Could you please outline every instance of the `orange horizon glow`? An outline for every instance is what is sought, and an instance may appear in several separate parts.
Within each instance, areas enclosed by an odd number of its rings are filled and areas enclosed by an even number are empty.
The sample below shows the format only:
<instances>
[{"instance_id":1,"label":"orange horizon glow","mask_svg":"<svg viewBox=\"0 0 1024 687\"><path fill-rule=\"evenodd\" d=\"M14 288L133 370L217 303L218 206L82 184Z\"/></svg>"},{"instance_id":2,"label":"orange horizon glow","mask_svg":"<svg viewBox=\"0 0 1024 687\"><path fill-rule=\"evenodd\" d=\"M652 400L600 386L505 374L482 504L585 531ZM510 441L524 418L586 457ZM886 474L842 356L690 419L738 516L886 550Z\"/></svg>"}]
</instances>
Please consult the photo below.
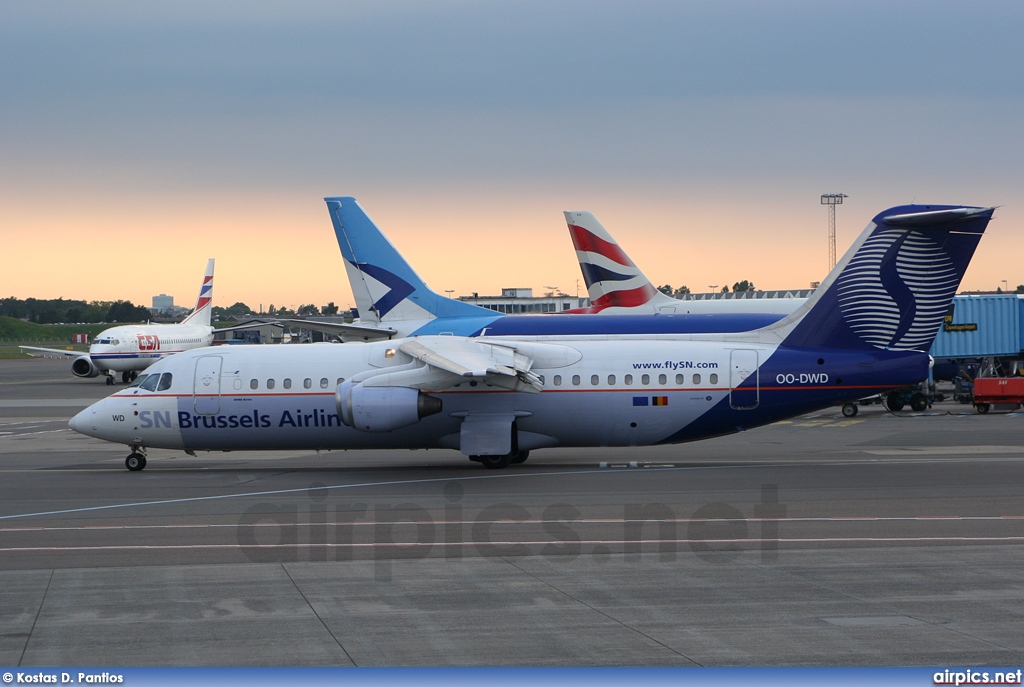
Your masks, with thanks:
<instances>
[{"instance_id":1,"label":"orange horizon glow","mask_svg":"<svg viewBox=\"0 0 1024 687\"><path fill-rule=\"evenodd\" d=\"M655 285L687 286L696 293L748 279L760 290L807 288L827 273L827 213L814 196L796 202L748 194L741 204L707 190L685 194L654 189L624 193L574 193L557 197L551 192L475 191L464 196L405 191L356 195L361 204L429 286L439 293L497 295L506 287L531 287L537 297L555 286L565 294L587 296L561 211L590 209ZM59 203L6 198L2 212L7 258L0 297L113 301L126 300L149 307L155 294L173 295L176 306L193 306L207 258L217 258L213 304L226 307L240 301L255 309L332 302L345 310L354 303L323 195L248 196L238 194L167 199L88 198ZM959 290L1014 290L1024 279L1020 265L1021 240L1013 230L1024 219L1018 210L998 209ZM837 210L837 257L841 256L875 213L899 202L852 198Z\"/></svg>"}]
</instances>

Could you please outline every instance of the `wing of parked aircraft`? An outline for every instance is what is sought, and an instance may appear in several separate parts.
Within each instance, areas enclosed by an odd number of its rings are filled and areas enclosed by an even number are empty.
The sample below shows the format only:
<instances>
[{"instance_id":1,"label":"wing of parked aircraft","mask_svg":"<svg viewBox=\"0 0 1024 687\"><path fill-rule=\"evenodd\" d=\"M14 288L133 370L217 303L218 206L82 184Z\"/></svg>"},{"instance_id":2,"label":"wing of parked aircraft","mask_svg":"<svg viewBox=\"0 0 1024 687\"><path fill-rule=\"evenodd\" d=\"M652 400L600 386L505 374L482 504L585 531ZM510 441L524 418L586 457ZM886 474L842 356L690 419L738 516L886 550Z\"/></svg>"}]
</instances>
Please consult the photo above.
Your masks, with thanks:
<instances>
[{"instance_id":1,"label":"wing of parked aircraft","mask_svg":"<svg viewBox=\"0 0 1024 687\"><path fill-rule=\"evenodd\" d=\"M80 351L63 349L55 349L27 346L18 346L27 354L33 357L56 358L76 358L88 355L88 351Z\"/></svg>"}]
</instances>

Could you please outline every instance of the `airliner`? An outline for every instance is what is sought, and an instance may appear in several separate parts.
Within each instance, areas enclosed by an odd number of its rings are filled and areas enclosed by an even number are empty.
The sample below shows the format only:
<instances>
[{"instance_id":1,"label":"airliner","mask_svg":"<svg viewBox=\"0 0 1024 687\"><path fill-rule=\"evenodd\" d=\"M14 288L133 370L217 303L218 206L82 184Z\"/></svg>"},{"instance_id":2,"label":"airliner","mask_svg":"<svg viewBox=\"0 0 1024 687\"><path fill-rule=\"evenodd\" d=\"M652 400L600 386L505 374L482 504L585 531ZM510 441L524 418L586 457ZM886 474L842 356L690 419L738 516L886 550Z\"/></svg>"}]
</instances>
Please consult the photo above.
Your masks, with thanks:
<instances>
[{"instance_id":1,"label":"airliner","mask_svg":"<svg viewBox=\"0 0 1024 687\"><path fill-rule=\"evenodd\" d=\"M676 299L658 290L630 258L592 213L585 211L566 211L564 214L591 303L588 307L570 309L563 313L584 314L703 313L751 313L774 314L780 317L792 313L805 302L806 298L763 298L688 300Z\"/></svg>"},{"instance_id":2,"label":"airliner","mask_svg":"<svg viewBox=\"0 0 1024 687\"><path fill-rule=\"evenodd\" d=\"M73 431L130 447L127 469L142 470L150 448L196 451L450 448L494 470L525 461L531 451L548 447L635 446L679 443L735 433L917 382L928 376L928 350L995 208L913 204L892 208L876 215L812 297L793 314L757 330L729 333L509 336L426 335L355 345L257 346L188 351L156 363L132 385L83 410L68 422ZM584 321L606 318L571 316Z\"/></svg>"},{"instance_id":3,"label":"airliner","mask_svg":"<svg viewBox=\"0 0 1024 687\"><path fill-rule=\"evenodd\" d=\"M115 383L114 372L120 372L124 384L136 379L139 371L145 369L157 361L178 352L210 346L213 338L211 319L214 267L215 261L212 257L207 264L197 301L192 311L180 324L123 325L104 330L95 338L86 354L77 351L21 346L30 356L73 358L71 369L74 376L90 378L103 374L109 386Z\"/></svg>"},{"instance_id":4,"label":"airliner","mask_svg":"<svg viewBox=\"0 0 1024 687\"><path fill-rule=\"evenodd\" d=\"M749 331L779 320L783 315L776 313L756 313L737 308L728 313L710 314L671 313L664 309L625 314L626 310L605 314L599 318L553 313L538 315L506 315L462 301L443 296L430 289L353 197L327 197L326 201L360 316L359 323L340 325L298 321L281 321L337 335L343 339L368 341L424 335L493 336L639 334Z\"/></svg>"}]
</instances>

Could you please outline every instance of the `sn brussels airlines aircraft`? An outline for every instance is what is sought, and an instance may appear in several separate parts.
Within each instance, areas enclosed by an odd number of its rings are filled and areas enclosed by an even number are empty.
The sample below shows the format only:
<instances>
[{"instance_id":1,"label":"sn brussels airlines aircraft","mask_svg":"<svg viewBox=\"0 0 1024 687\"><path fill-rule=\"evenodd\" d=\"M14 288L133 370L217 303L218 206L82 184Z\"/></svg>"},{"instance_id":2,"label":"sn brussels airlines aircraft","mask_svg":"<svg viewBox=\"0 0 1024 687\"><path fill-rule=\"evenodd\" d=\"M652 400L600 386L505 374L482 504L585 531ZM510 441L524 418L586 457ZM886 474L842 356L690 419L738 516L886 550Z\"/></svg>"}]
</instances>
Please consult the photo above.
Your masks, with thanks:
<instances>
[{"instance_id":1,"label":"sn brussels airlines aircraft","mask_svg":"<svg viewBox=\"0 0 1024 687\"><path fill-rule=\"evenodd\" d=\"M186 352L156 363L135 384L85 409L68 423L73 430L132 448L125 465L133 471L146 466L146 448L218 451L269 449L453 448L493 469L524 461L531 450L555 446L632 446L686 442L752 428L925 379L929 364L928 349L993 212L993 208L912 205L893 208L877 215L813 296L797 312L752 332L613 336L425 336L357 345L259 346Z\"/></svg>"},{"instance_id":2,"label":"sn brussels airlines aircraft","mask_svg":"<svg viewBox=\"0 0 1024 687\"><path fill-rule=\"evenodd\" d=\"M503 315L491 310L439 295L428 287L352 197L331 197L326 199L360 316L361 337L366 340L435 334L466 336L589 335L724 332L748 331L777 321L782 315L735 310L728 314L675 314L650 310L642 314L608 314L598 318L552 313L540 315ZM352 331L352 324L335 332L348 337Z\"/></svg>"},{"instance_id":3,"label":"sn brussels airlines aircraft","mask_svg":"<svg viewBox=\"0 0 1024 687\"><path fill-rule=\"evenodd\" d=\"M805 302L805 298L721 299L692 301L673 298L659 291L635 264L592 213L583 211L568 211L564 213L591 302L590 307L573 309L565 312L575 314L706 313L750 313L773 314L779 317L792 313Z\"/></svg>"},{"instance_id":4,"label":"sn brussels airlines aircraft","mask_svg":"<svg viewBox=\"0 0 1024 687\"><path fill-rule=\"evenodd\" d=\"M121 372L122 380L126 383L136 378L138 371L146 368L158 360L178 352L210 346L214 329L211 325L211 309L215 260L211 257L208 261L195 308L180 324L123 325L104 330L94 339L87 354L73 351L22 346L30 355L73 358L72 373L80 377L94 377L104 373L108 385L114 384L114 372Z\"/></svg>"}]
</instances>

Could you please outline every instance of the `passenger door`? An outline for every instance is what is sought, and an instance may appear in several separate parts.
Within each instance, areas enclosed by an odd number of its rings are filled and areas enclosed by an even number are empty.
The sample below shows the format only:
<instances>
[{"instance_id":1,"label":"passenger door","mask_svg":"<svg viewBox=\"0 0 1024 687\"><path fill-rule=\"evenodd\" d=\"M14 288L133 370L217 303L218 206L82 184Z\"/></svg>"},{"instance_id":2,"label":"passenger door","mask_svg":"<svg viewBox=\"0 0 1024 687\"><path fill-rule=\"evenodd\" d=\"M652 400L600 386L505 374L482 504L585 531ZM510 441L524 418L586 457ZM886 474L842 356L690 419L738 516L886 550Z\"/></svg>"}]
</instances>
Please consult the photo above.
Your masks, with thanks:
<instances>
[{"instance_id":1,"label":"passenger door","mask_svg":"<svg viewBox=\"0 0 1024 687\"><path fill-rule=\"evenodd\" d=\"M218 356L204 356L197 359L195 368L194 383L194 408L196 413L200 415L213 415L219 413L220 395L220 387L222 358Z\"/></svg>"},{"instance_id":2,"label":"passenger door","mask_svg":"<svg viewBox=\"0 0 1024 687\"><path fill-rule=\"evenodd\" d=\"M759 404L759 385L758 354L756 350L739 349L730 351L730 404L733 409L740 410L748 410L755 409ZM741 386L746 378L746 385Z\"/></svg>"}]
</instances>

